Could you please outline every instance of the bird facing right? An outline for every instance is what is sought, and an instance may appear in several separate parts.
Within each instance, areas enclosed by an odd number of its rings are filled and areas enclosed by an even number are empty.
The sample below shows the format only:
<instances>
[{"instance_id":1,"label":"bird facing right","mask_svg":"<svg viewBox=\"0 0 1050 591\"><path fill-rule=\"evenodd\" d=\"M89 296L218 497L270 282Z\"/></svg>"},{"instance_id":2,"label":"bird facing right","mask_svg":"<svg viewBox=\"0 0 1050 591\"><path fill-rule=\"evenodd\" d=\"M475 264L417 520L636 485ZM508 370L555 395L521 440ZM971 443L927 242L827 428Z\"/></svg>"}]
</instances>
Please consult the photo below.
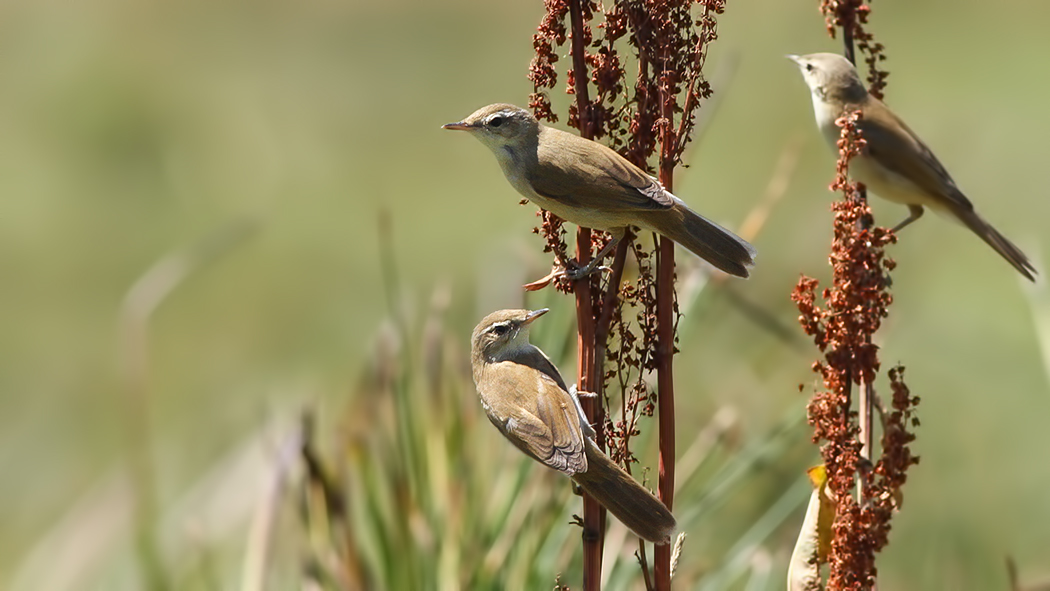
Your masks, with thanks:
<instances>
[{"instance_id":1,"label":"bird facing right","mask_svg":"<svg viewBox=\"0 0 1050 591\"><path fill-rule=\"evenodd\" d=\"M492 424L512 443L531 458L568 476L641 538L659 544L669 543L677 527L674 517L664 504L601 451L594 442L595 433L586 418L575 394L566 385L557 369L542 351L529 342L529 325L548 310L501 310L486 316L473 331L471 349L473 376L482 405Z\"/></svg>"},{"instance_id":2,"label":"bird facing right","mask_svg":"<svg viewBox=\"0 0 1050 591\"><path fill-rule=\"evenodd\" d=\"M922 216L926 206L961 223L977 235L1029 280L1035 281L1035 268L1024 253L978 214L944 167L916 134L881 101L868 93L853 65L843 57L829 52L800 56L786 56L797 64L811 92L817 125L831 147L836 150L841 129L834 122L844 114L859 110L862 116L857 125L866 144L861 153L851 161L849 171L850 176L884 199L909 206L910 215L893 229L896 233Z\"/></svg>"}]
</instances>

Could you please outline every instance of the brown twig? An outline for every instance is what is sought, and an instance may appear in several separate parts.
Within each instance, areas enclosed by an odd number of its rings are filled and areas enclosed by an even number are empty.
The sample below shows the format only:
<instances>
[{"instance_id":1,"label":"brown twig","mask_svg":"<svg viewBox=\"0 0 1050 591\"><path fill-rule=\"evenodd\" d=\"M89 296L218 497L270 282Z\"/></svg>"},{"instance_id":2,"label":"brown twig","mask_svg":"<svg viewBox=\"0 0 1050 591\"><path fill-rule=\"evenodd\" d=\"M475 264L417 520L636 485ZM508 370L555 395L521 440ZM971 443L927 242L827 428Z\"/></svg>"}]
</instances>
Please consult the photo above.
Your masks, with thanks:
<instances>
[{"instance_id":1,"label":"brown twig","mask_svg":"<svg viewBox=\"0 0 1050 591\"><path fill-rule=\"evenodd\" d=\"M650 575L650 571L646 555L645 541L639 538L638 542L639 546L636 556L639 562L639 565L643 573L643 581L645 585L646 591L654 591L654 583Z\"/></svg>"},{"instance_id":2,"label":"brown twig","mask_svg":"<svg viewBox=\"0 0 1050 591\"><path fill-rule=\"evenodd\" d=\"M596 324L595 337L594 374L597 378L594 391L604 402L605 394L604 366L607 359L609 334L613 316L619 306L619 287L621 283L628 250L630 250L634 239L632 234L628 232L617 246L610 274L601 306L601 313ZM605 429L597 429L597 437L600 448L605 449ZM599 404L601 415L595 424L601 425L605 423L604 408Z\"/></svg>"},{"instance_id":3,"label":"brown twig","mask_svg":"<svg viewBox=\"0 0 1050 591\"><path fill-rule=\"evenodd\" d=\"M657 339L656 361L657 365L658 447L658 496L668 508L673 510L675 459L674 385L673 374L675 296L674 291L674 242L662 236L658 238L656 291ZM668 191L673 191L673 172L677 157L676 150L677 139L669 129L674 117L675 97L664 85L660 85L661 117L667 122L661 135L661 150L659 168L659 180ZM665 544L654 547L654 569L655 589L662 591L670 589L671 579L671 545ZM671 56L660 56L669 61Z\"/></svg>"},{"instance_id":4,"label":"brown twig","mask_svg":"<svg viewBox=\"0 0 1050 591\"><path fill-rule=\"evenodd\" d=\"M600 371L595 376L595 323L593 311L591 277L584 277L574 283L577 321L577 387L583 391L594 392L600 379ZM569 10L572 44L573 80L578 126L581 136L591 140L594 136L588 96L586 54L585 43L590 34L585 32L585 27L582 0L569 0ZM584 591L595 591L600 590L606 511L600 504L588 495L584 494L583 542L584 550ZM592 237L590 228L579 227L577 231L577 263L582 266L590 262ZM583 398L582 405L591 424L597 424L603 413L601 396Z\"/></svg>"},{"instance_id":5,"label":"brown twig","mask_svg":"<svg viewBox=\"0 0 1050 591\"><path fill-rule=\"evenodd\" d=\"M659 421L659 453L658 486L659 497L669 509L673 509L675 473L675 440L673 362L675 331L674 323L675 309L674 278L674 244L672 240L660 236L657 263L657 325L658 329L657 362L658 413ZM671 545L665 544L654 547L654 570L657 590L670 590L671 572ZM661 179L669 186L671 178Z\"/></svg>"}]
</instances>

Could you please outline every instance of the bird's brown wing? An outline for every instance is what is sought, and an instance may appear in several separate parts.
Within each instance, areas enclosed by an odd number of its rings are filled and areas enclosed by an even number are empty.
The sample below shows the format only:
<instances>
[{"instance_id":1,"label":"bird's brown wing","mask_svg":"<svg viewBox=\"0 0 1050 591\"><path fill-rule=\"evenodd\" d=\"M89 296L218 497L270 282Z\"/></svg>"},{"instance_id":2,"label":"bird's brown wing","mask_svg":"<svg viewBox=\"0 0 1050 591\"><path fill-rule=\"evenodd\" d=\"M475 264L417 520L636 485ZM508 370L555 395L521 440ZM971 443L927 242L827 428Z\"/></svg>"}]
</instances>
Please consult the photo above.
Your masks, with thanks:
<instances>
[{"instance_id":1,"label":"bird's brown wing","mask_svg":"<svg viewBox=\"0 0 1050 591\"><path fill-rule=\"evenodd\" d=\"M538 167L528 178L534 189L543 196L555 199L570 206L615 211L670 209L674 204L673 198L659 184L643 171L603 144L552 128L544 128L538 150Z\"/></svg>"},{"instance_id":2,"label":"bird's brown wing","mask_svg":"<svg viewBox=\"0 0 1050 591\"><path fill-rule=\"evenodd\" d=\"M490 418L505 436L524 452L547 466L571 476L587 470L584 436L575 405L568 392L548 374L517 362L505 361L494 365L485 375L478 387L484 401L489 407Z\"/></svg>"},{"instance_id":3,"label":"bird's brown wing","mask_svg":"<svg viewBox=\"0 0 1050 591\"><path fill-rule=\"evenodd\" d=\"M867 144L866 150L869 156L891 171L909 180L933 198L943 200L949 209L973 210L972 204L958 188L948 172L932 152L910 128L881 102L869 96L863 118L858 122L858 126Z\"/></svg>"}]
</instances>

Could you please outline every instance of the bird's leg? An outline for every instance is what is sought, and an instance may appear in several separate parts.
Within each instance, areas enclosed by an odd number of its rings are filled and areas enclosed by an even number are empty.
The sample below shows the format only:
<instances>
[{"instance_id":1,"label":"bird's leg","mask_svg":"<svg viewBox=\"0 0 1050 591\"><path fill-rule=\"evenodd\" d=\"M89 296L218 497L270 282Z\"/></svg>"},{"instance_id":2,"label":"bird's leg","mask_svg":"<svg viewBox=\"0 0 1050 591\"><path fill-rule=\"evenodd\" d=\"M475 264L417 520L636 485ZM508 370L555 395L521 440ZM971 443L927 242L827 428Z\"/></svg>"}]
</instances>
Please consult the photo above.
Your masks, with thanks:
<instances>
[{"instance_id":1,"label":"bird's leg","mask_svg":"<svg viewBox=\"0 0 1050 591\"><path fill-rule=\"evenodd\" d=\"M612 238L594 257L590 262L582 267L566 270L565 275L571 280L575 281L588 276L596 271L602 270L611 271L609 267L601 265L602 260L616 247L624 232L612 233Z\"/></svg>"},{"instance_id":2,"label":"bird's leg","mask_svg":"<svg viewBox=\"0 0 1050 591\"><path fill-rule=\"evenodd\" d=\"M579 398L596 398L597 394L593 392L579 391L574 383L569 388L569 392L574 402L579 417L580 423L587 437L594 439L596 434L585 413Z\"/></svg>"},{"instance_id":3,"label":"bird's leg","mask_svg":"<svg viewBox=\"0 0 1050 591\"><path fill-rule=\"evenodd\" d=\"M924 212L924 208L919 205L908 205L910 215L890 230L895 234L921 217Z\"/></svg>"},{"instance_id":4,"label":"bird's leg","mask_svg":"<svg viewBox=\"0 0 1050 591\"><path fill-rule=\"evenodd\" d=\"M584 278L597 271L603 270L607 271L612 270L608 267L599 264L618 243L624 232L613 233L613 238L586 266L579 267L571 261L565 261L561 256L556 254L556 260L551 271L547 276L523 286L526 291L536 291L545 287L558 278L564 276L572 282Z\"/></svg>"}]
</instances>

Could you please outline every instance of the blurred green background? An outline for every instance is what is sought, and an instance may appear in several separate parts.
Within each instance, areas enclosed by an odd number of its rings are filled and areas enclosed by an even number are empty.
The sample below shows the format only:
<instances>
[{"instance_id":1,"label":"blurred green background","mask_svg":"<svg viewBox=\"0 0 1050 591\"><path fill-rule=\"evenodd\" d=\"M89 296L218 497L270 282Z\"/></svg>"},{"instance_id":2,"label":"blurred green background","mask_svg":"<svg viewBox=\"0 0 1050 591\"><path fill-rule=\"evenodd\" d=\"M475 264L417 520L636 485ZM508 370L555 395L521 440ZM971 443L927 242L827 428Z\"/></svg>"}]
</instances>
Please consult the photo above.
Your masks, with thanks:
<instances>
[{"instance_id":1,"label":"blurred green background","mask_svg":"<svg viewBox=\"0 0 1050 591\"><path fill-rule=\"evenodd\" d=\"M531 35L543 12L542 3L189 0L161 2L33 0L0 7L0 391L0 585L19 589L136 588L129 499L118 494L132 453L146 440L162 529L192 547L212 544L201 531L222 530L231 542L210 566L221 580L237 579L249 511L264 486L247 477L225 530L187 498L239 448L275 448L269 426L309 403L334 413L354 404L354 388L377 355L393 310L420 321L435 292L446 298L448 346L461 352L477 319L498 307L553 305L567 322L572 301L547 294L525 298L518 285L547 271L531 207L522 208L488 152L474 140L438 129L489 102L527 102ZM1014 556L1024 574L1050 571L1049 389L1039 321L1046 288L1031 289L975 236L929 215L892 246L895 304L880 337L884 364L905 363L912 392L922 397L916 466L879 565L885 589L1006 589L1004 556ZM733 407L744 439L765 434L807 399L814 353L796 328L789 293L802 272L827 280L832 163L813 126L809 95L784 54L840 50L827 36L815 1L753 0L729 3L708 61L710 71L734 71L719 88L722 104L676 180L676 194L710 217L736 228L760 199L784 146L801 141L800 160L785 194L755 242L761 258L752 279L731 286L800 336L791 346L752 322L721 296L686 318L677 369L680 449L718 409ZM1046 156L1050 4L1036 0L983 3L877 1L870 26L889 54L887 101L931 146L986 217L1027 251L1044 271L1050 203L1042 177ZM244 239L193 271L160 306L149 327L148 376L137 398L121 354L120 308L130 288L154 263L240 224L253 228ZM789 464L767 467L787 484L818 458L803 427L793 429ZM386 297L379 245L384 211L400 289ZM802 506L771 548L778 586ZM735 540L759 515L747 512L719 522L717 536ZM878 203L877 221L890 226L906 214L902 207ZM716 561L687 544L682 563ZM505 445L487 424L474 423L491 446ZM60 572L87 573L62 588ZM571 350L561 365L572 376Z\"/></svg>"}]
</instances>

